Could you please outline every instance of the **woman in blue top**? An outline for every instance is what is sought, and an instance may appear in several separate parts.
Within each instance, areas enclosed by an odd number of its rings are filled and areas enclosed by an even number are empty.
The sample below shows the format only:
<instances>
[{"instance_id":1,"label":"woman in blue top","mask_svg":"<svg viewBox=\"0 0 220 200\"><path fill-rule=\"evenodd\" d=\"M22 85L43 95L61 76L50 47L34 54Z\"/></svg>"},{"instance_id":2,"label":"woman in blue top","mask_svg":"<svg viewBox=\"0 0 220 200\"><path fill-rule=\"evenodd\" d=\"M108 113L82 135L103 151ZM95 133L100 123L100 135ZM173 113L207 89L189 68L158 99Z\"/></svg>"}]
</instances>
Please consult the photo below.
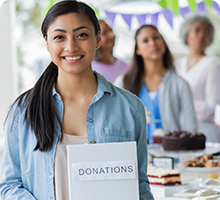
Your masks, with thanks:
<instances>
[{"instance_id":1,"label":"woman in blue top","mask_svg":"<svg viewBox=\"0 0 220 200\"><path fill-rule=\"evenodd\" d=\"M65 147L62 155L58 157L57 153L62 153L58 147L62 144L64 145L63 140L69 144L73 141L80 141L79 137L89 143L99 143L137 141L138 172L139 182L140 199L145 200L154 200L150 190L147 175L146 121L144 107L140 100L134 95L124 90L119 89L112 84L106 81L104 77L97 73L92 71L91 64L95 54L95 50L101 45L100 32L100 27L94 12L89 6L84 3L75 1L61 1L50 8L43 22L41 29L46 42L47 49L50 54L52 61L32 89L20 95L12 106L7 117L6 128L6 137L2 168L2 173L0 187L2 199L8 199L19 200L24 199L29 200L68 199L67 174ZM62 163L61 170L58 170Z\"/></svg>"},{"instance_id":2,"label":"woman in blue top","mask_svg":"<svg viewBox=\"0 0 220 200\"><path fill-rule=\"evenodd\" d=\"M143 102L147 110L150 114L151 121L157 121L157 123L150 123L147 134L149 143L153 143L153 139L152 135L156 128L162 128L166 131L177 131L182 129L187 131L194 132L197 130L196 118L193 105L192 96L189 86L186 81L185 81L174 72L173 58L169 49L165 41L157 28L151 25L143 25L136 31L135 38L135 45L132 63L128 72L122 77L118 77L115 82L115 85L125 88L138 96ZM184 122L182 128L180 124L180 114L182 113Z\"/></svg>"}]
</instances>

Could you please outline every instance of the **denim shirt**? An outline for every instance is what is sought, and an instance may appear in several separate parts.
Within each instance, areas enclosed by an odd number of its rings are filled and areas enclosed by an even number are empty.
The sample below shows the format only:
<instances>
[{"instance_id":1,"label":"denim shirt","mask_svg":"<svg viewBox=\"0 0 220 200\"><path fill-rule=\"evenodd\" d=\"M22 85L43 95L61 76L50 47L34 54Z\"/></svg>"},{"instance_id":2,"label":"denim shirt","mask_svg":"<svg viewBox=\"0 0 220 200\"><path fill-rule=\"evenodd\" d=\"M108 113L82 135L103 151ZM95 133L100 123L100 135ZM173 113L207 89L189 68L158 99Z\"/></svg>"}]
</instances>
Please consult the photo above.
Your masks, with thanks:
<instances>
[{"instance_id":1,"label":"denim shirt","mask_svg":"<svg viewBox=\"0 0 220 200\"><path fill-rule=\"evenodd\" d=\"M25 200L35 200L33 199L46 200L55 199L54 192L54 161L57 142L61 129L57 120L55 123L55 130L54 134L55 138L52 150L44 152L38 151L33 151L36 144L36 139L34 134L24 121L25 107L21 107L16 110L14 105L9 114L6 125L6 134L5 145L2 168L2 175L0 185L2 199ZM146 119L144 107L140 100L134 95L127 91L118 88L106 81L106 79L96 72L94 72L98 81L98 86L97 93L91 102L87 112L86 123L88 142L94 141L97 143L137 141L138 168L140 200L152 200L154 199L150 191L149 182L147 175L147 157L146 134ZM63 103L59 94L53 88L53 99L60 118L62 121L63 113ZM11 126L13 121L13 126Z\"/></svg>"}]
</instances>

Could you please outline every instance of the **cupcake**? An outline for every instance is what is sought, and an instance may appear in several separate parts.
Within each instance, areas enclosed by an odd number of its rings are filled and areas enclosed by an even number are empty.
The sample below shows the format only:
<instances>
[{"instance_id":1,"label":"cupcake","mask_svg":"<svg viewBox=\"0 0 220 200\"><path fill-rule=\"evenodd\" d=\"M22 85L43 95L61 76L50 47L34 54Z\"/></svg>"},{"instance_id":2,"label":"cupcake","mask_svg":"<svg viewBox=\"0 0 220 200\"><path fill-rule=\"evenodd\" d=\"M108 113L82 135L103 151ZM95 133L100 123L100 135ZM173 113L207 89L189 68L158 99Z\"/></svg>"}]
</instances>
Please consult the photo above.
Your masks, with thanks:
<instances>
[{"instance_id":1,"label":"cupcake","mask_svg":"<svg viewBox=\"0 0 220 200\"><path fill-rule=\"evenodd\" d=\"M153 134L153 139L154 143L161 144L162 144L163 138L165 134L164 130L160 128L159 128L155 130Z\"/></svg>"}]
</instances>

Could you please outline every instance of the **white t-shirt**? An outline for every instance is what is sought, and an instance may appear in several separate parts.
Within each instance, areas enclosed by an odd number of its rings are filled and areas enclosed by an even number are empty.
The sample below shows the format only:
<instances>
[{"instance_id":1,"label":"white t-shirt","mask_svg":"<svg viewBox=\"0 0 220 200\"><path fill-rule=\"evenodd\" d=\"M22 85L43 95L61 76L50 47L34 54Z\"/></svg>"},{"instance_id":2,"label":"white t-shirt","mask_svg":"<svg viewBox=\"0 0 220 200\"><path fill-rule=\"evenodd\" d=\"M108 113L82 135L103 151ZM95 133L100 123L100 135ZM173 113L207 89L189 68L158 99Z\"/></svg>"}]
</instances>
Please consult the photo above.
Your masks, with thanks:
<instances>
[{"instance_id":1,"label":"white t-shirt","mask_svg":"<svg viewBox=\"0 0 220 200\"><path fill-rule=\"evenodd\" d=\"M211 121L213 120L214 114L215 105L220 103L220 61L217 57L211 56L205 56L198 61L191 69L187 71L187 64L188 58L187 56L180 59L175 62L176 72L186 80L189 84L191 88L193 96L194 104L196 115L198 120Z\"/></svg>"},{"instance_id":2,"label":"white t-shirt","mask_svg":"<svg viewBox=\"0 0 220 200\"><path fill-rule=\"evenodd\" d=\"M213 56L205 56L197 62L188 72L187 69L187 65L188 57L184 57L176 61L175 64L177 73L185 79L189 84L192 90L194 106L198 122L198 131L204 133L206 136L206 141L211 142L220 142L220 128L215 127L213 120L214 116L215 105L220 103L220 62L218 58Z\"/></svg>"},{"instance_id":3,"label":"white t-shirt","mask_svg":"<svg viewBox=\"0 0 220 200\"><path fill-rule=\"evenodd\" d=\"M55 175L54 179L55 185L55 199L58 200L67 200L69 199L68 180L67 158L67 154L66 145L73 144L83 144L88 143L88 139L87 136L77 136L66 134L64 132L62 142L58 141L56 149L55 158Z\"/></svg>"}]
</instances>

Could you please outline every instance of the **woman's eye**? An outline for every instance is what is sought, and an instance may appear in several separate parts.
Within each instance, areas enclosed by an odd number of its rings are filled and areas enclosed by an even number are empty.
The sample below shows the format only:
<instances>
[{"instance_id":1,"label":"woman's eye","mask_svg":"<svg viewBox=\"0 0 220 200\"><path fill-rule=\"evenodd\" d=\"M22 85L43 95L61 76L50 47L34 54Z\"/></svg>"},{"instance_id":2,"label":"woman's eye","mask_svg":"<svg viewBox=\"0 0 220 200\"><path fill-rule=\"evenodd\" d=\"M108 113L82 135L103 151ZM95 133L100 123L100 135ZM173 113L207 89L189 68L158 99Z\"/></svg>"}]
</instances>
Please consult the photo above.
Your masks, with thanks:
<instances>
[{"instance_id":1,"label":"woman's eye","mask_svg":"<svg viewBox=\"0 0 220 200\"><path fill-rule=\"evenodd\" d=\"M103 30L105 31L103 31L100 33L104 36L105 35L107 35L107 31Z\"/></svg>"},{"instance_id":2,"label":"woman's eye","mask_svg":"<svg viewBox=\"0 0 220 200\"><path fill-rule=\"evenodd\" d=\"M79 38L85 37L89 36L85 33L82 33L77 36Z\"/></svg>"},{"instance_id":3,"label":"woman's eye","mask_svg":"<svg viewBox=\"0 0 220 200\"><path fill-rule=\"evenodd\" d=\"M197 33L201 30L198 28L196 28L195 31Z\"/></svg>"},{"instance_id":4,"label":"woman's eye","mask_svg":"<svg viewBox=\"0 0 220 200\"><path fill-rule=\"evenodd\" d=\"M63 39L63 36L56 36L55 35L54 40L58 40Z\"/></svg>"},{"instance_id":5,"label":"woman's eye","mask_svg":"<svg viewBox=\"0 0 220 200\"><path fill-rule=\"evenodd\" d=\"M148 41L148 39L145 39L144 42L147 43Z\"/></svg>"},{"instance_id":6,"label":"woman's eye","mask_svg":"<svg viewBox=\"0 0 220 200\"><path fill-rule=\"evenodd\" d=\"M210 33L210 31L208 30L204 30L204 34L207 35L211 34Z\"/></svg>"},{"instance_id":7,"label":"woman's eye","mask_svg":"<svg viewBox=\"0 0 220 200\"><path fill-rule=\"evenodd\" d=\"M159 36L156 36L152 39L156 40L159 39Z\"/></svg>"}]
</instances>

